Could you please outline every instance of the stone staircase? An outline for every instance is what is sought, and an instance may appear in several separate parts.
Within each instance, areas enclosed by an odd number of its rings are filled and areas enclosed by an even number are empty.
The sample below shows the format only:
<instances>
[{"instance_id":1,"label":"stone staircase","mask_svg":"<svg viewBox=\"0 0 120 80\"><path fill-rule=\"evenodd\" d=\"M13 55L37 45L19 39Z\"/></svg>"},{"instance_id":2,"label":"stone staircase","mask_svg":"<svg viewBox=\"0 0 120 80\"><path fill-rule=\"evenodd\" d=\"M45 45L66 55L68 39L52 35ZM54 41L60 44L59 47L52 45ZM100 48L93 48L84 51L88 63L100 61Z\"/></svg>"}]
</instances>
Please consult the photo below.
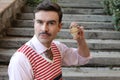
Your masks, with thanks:
<instances>
[{"instance_id":1,"label":"stone staircase","mask_svg":"<svg viewBox=\"0 0 120 80\"><path fill-rule=\"evenodd\" d=\"M120 32L114 31L114 29L111 20L112 22L112 20L111 16L105 15L104 12L101 2L101 0L75 0L77 1L71 0L58 0L58 2L62 7L63 13L64 11L63 20L63 27L61 31L58 35L56 39L64 43L70 47L77 47L75 42L69 32L69 25L71 21L77 21L79 24L84 26L85 30L85 34L86 40L90 49L91 53L93 57L88 64L87 64L83 66L77 66L63 67L63 74L64 80L120 80ZM17 49L18 48L26 42L32 37L34 33L33 28L33 11L34 7L25 6L23 10L23 13L19 14L16 20L12 23L13 25L13 27L7 29L6 34L7 34L4 38L0 38L0 80L8 80L7 71L7 66L12 55Z\"/></svg>"}]
</instances>

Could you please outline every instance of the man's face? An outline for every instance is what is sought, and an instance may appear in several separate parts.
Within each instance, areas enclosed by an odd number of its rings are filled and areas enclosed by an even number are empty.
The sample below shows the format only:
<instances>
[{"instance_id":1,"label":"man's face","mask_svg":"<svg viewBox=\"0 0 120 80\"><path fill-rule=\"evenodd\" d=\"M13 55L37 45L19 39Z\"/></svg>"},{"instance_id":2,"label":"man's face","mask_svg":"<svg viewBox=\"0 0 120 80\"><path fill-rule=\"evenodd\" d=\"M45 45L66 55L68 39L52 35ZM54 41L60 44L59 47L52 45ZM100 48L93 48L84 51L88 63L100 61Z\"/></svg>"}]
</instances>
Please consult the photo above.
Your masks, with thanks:
<instances>
[{"instance_id":1,"label":"man's face","mask_svg":"<svg viewBox=\"0 0 120 80\"><path fill-rule=\"evenodd\" d=\"M36 13L35 14L35 19L34 26L35 34L39 41L44 44L51 43L51 42L56 36L59 31L60 31L61 27L61 23L59 23L59 17L57 13L53 11L40 11Z\"/></svg>"}]
</instances>

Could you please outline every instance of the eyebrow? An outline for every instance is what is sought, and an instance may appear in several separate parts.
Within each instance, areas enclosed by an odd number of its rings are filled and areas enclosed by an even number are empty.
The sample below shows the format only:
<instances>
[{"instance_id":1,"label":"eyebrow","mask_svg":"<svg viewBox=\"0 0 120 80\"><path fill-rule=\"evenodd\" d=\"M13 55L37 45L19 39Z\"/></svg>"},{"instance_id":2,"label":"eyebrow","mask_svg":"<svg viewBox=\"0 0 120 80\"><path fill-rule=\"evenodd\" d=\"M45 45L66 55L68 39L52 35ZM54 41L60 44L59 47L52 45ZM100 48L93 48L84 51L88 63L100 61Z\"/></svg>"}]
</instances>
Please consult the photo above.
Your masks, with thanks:
<instances>
[{"instance_id":1,"label":"eyebrow","mask_svg":"<svg viewBox=\"0 0 120 80\"><path fill-rule=\"evenodd\" d=\"M58 22L55 20L48 20L50 21L46 21L49 22Z\"/></svg>"},{"instance_id":2,"label":"eyebrow","mask_svg":"<svg viewBox=\"0 0 120 80\"><path fill-rule=\"evenodd\" d=\"M47 21L36 19L37 20L33 19L36 21L48 22L58 22L55 20L49 20Z\"/></svg>"}]
</instances>

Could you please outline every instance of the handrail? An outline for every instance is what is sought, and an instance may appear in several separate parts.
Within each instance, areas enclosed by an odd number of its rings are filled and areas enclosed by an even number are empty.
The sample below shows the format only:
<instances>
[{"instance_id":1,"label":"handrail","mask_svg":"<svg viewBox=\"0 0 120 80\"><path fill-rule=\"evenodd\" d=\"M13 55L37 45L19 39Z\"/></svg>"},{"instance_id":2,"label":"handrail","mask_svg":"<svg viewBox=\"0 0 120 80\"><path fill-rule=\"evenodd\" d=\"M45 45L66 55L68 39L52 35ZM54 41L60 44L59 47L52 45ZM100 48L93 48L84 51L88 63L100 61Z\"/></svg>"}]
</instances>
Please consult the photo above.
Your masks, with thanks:
<instances>
[{"instance_id":1,"label":"handrail","mask_svg":"<svg viewBox=\"0 0 120 80\"><path fill-rule=\"evenodd\" d=\"M11 20L15 19L16 18L16 14L20 12L22 10L20 10L24 5L26 2L26 0L0 0L0 37L3 37L5 34L5 30L9 27L11 27Z\"/></svg>"}]
</instances>

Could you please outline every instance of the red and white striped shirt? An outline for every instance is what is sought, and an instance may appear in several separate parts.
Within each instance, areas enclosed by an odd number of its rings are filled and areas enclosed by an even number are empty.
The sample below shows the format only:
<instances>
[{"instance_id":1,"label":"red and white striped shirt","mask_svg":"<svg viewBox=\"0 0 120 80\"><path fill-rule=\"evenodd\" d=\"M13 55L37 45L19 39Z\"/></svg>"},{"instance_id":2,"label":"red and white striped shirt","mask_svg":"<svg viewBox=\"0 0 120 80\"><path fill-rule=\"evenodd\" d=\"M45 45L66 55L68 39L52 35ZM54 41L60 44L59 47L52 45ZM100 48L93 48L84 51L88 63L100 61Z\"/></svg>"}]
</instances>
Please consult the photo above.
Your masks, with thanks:
<instances>
[{"instance_id":1,"label":"red and white striped shirt","mask_svg":"<svg viewBox=\"0 0 120 80\"><path fill-rule=\"evenodd\" d=\"M61 59L62 61L60 53L55 44L53 43L52 42L51 49L52 47L53 58L53 62L51 62L47 61L44 57L43 59L43 56L39 54L30 47L27 45L23 45L20 49L19 47L18 52L21 52L25 54L29 60L31 64L33 70L34 76L34 80L62 80L62 76L61 63Z\"/></svg>"},{"instance_id":2,"label":"red and white striped shirt","mask_svg":"<svg viewBox=\"0 0 120 80\"><path fill-rule=\"evenodd\" d=\"M27 57L26 56L23 52L19 52L17 50L11 58L10 61L8 68L8 70L9 80L33 80L34 78L34 72L31 66L31 64ZM76 48L70 48L68 47L64 44L57 41L53 41L57 47L58 51L59 50L61 57L61 67L62 65L66 66L77 65L81 65L85 64L89 61L90 57L84 57L80 56ZM43 53L46 49L47 51L47 48L39 42L39 41L35 35L31 40L30 40L24 45L31 47L32 49L32 51L29 51L30 54L33 51L33 53L36 53L42 56L44 56L40 53ZM24 48L21 50L24 51ZM30 49L29 47L28 51Z\"/></svg>"}]
</instances>

